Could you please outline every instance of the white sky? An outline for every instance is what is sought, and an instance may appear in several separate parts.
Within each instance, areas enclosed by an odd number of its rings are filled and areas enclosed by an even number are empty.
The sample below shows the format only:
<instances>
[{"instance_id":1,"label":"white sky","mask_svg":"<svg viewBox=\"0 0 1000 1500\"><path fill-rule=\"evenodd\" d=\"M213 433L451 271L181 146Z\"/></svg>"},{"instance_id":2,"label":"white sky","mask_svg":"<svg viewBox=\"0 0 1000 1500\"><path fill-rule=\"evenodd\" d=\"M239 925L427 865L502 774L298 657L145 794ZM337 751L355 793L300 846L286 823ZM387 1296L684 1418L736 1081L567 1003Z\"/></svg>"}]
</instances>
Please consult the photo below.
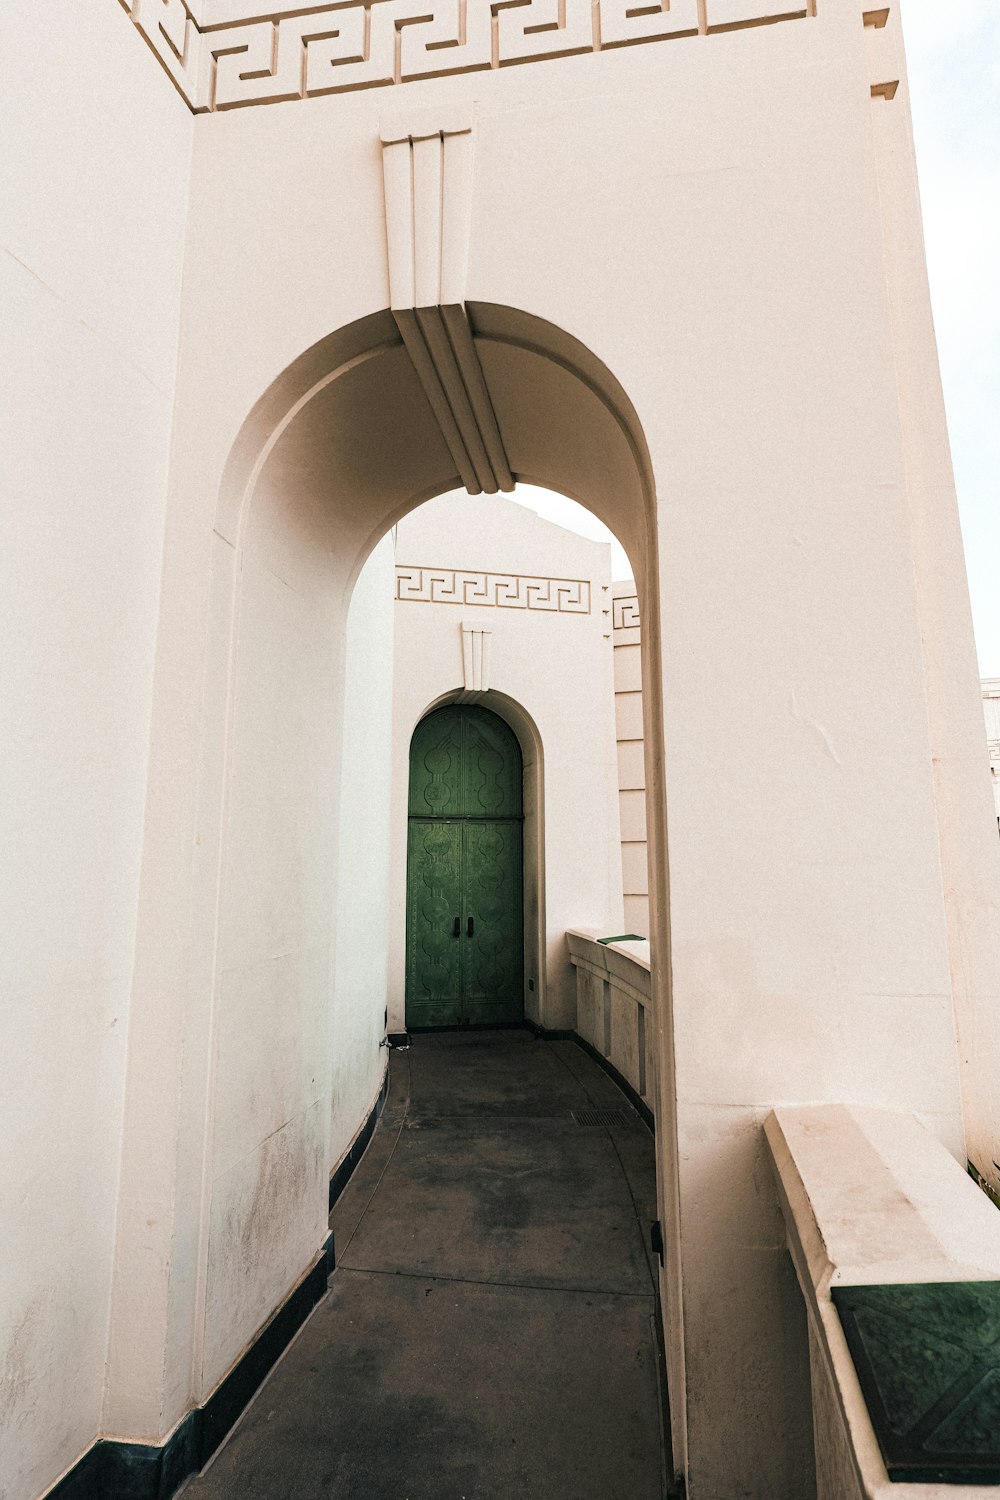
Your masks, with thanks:
<instances>
[{"instance_id":1,"label":"white sky","mask_svg":"<svg viewBox=\"0 0 1000 1500\"><path fill-rule=\"evenodd\" d=\"M904 0L903 12L929 271L982 676L1000 676L1000 4L993 0Z\"/></svg>"},{"instance_id":2,"label":"white sky","mask_svg":"<svg viewBox=\"0 0 1000 1500\"><path fill-rule=\"evenodd\" d=\"M915 140L919 167L930 280L971 589L981 676L1000 676L1000 0L903 0ZM623 551L601 522L574 502L533 487L520 486L514 496L553 522L614 545L613 576L624 578L631 572Z\"/></svg>"}]
</instances>

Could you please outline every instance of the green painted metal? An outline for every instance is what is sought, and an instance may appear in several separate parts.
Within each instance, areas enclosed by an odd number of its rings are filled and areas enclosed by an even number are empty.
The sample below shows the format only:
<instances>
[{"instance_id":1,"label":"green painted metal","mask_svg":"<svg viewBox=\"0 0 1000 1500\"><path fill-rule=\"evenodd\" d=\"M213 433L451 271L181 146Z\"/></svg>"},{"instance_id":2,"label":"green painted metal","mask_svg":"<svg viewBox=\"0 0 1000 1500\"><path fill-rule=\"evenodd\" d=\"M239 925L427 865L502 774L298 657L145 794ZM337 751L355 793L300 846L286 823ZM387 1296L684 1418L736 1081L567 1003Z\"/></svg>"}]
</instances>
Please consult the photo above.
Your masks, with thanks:
<instances>
[{"instance_id":1,"label":"green painted metal","mask_svg":"<svg viewBox=\"0 0 1000 1500\"><path fill-rule=\"evenodd\" d=\"M486 1025L523 1019L522 808L520 748L511 730L499 717L476 705L453 705L434 712L418 726L411 741L407 897L406 1023L409 1030L440 1026Z\"/></svg>"},{"instance_id":2,"label":"green painted metal","mask_svg":"<svg viewBox=\"0 0 1000 1500\"><path fill-rule=\"evenodd\" d=\"M833 1286L832 1291L890 1480L897 1482L979 1485L1000 1484L1000 1282Z\"/></svg>"},{"instance_id":3,"label":"green painted metal","mask_svg":"<svg viewBox=\"0 0 1000 1500\"><path fill-rule=\"evenodd\" d=\"M462 823L410 819L408 840L406 1021L408 1029L456 1024L462 1008L463 973L461 939L452 935L456 918L461 926L463 909L462 880Z\"/></svg>"},{"instance_id":4,"label":"green painted metal","mask_svg":"<svg viewBox=\"0 0 1000 1500\"><path fill-rule=\"evenodd\" d=\"M466 914L473 916L473 931L470 937L467 920L460 943L463 957L464 1020L479 1025L523 1019L522 906L521 892L522 828L519 819L468 821L463 826L463 876Z\"/></svg>"},{"instance_id":5,"label":"green painted metal","mask_svg":"<svg viewBox=\"0 0 1000 1500\"><path fill-rule=\"evenodd\" d=\"M410 817L477 817L508 818L521 816L521 757L517 740L507 724L493 713L474 705L450 705L431 714L417 726L411 743L409 809Z\"/></svg>"}]
</instances>

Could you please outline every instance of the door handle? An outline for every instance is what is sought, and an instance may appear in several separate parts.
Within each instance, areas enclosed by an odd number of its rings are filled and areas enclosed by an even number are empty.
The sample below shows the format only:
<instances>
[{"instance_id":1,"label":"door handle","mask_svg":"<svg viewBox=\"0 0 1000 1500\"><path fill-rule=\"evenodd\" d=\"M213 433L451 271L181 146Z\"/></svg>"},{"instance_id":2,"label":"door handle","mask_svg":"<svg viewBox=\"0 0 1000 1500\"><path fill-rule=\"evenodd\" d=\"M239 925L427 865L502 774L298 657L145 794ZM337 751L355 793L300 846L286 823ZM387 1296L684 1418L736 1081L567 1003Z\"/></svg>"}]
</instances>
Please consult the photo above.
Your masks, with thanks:
<instances>
[{"instance_id":1,"label":"door handle","mask_svg":"<svg viewBox=\"0 0 1000 1500\"><path fill-rule=\"evenodd\" d=\"M452 934L453 938L459 938L461 930L461 922L460 917L456 915L453 920L453 929Z\"/></svg>"},{"instance_id":2,"label":"door handle","mask_svg":"<svg viewBox=\"0 0 1000 1500\"><path fill-rule=\"evenodd\" d=\"M467 921L467 936L471 938L474 934L474 918L470 915Z\"/></svg>"}]
</instances>

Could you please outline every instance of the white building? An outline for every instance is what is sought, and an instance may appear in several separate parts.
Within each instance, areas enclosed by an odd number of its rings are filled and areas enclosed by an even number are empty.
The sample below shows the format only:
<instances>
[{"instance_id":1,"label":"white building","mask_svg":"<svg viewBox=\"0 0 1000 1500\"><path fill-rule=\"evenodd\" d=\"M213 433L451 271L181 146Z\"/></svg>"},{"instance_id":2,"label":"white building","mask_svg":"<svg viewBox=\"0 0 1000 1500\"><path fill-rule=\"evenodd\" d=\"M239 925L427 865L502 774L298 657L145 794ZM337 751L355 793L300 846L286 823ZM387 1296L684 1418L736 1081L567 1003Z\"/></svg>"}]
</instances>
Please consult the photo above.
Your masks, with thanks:
<instances>
[{"instance_id":1,"label":"white building","mask_svg":"<svg viewBox=\"0 0 1000 1500\"><path fill-rule=\"evenodd\" d=\"M433 702L487 691L510 699L524 810L526 1003L548 1024L598 1034L632 959L574 937L592 987L578 1010L559 926L646 932L652 957L628 998L656 1118L663 1317L675 1462L691 1500L848 1500L887 1482L836 1334L830 1280L1000 1278L1000 1259L965 1161L1000 1189L1000 852L983 762L980 692L925 271L899 6L848 0L684 0L633 9L616 0L454 5L272 0L8 0L1 20L10 135L2 152L5 538L0 595L5 616L2 1199L5 1209L0 1352L7 1374L0 1440L4 1500L34 1500L62 1479L96 1500L115 1492L107 1466L138 1457L160 1494L204 1456L203 1436L281 1308L303 1308L325 1285L329 1180L347 1168L383 1088L387 1010L399 1025L401 785L412 727ZM555 715L513 609L427 605L391 592L393 527L407 568L504 569L533 580L525 554L418 556L421 503L450 491L506 492L518 479L574 496L608 523L630 556L642 626L642 692L592 606L612 581L581 544L565 576L591 588L591 613L526 611L573 683L571 633L592 656L601 692ZM396 631L428 636L419 674L392 687ZM572 831L561 777L582 778ZM615 786L614 686L623 777Z\"/></svg>"}]
</instances>

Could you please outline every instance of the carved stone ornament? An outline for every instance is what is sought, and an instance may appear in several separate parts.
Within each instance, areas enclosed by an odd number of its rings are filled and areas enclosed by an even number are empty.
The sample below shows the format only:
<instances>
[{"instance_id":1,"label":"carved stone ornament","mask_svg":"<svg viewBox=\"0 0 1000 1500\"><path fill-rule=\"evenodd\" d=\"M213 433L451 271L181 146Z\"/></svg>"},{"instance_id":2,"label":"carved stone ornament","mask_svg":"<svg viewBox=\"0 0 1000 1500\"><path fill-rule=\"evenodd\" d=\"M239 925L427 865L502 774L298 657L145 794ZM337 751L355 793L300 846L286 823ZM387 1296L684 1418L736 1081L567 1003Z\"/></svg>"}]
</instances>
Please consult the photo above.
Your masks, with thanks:
<instances>
[{"instance_id":1,"label":"carved stone ornament","mask_svg":"<svg viewBox=\"0 0 1000 1500\"><path fill-rule=\"evenodd\" d=\"M384 119L381 129L391 310L461 479L470 494L513 490L514 484L464 306L472 197L473 135L470 109L405 112Z\"/></svg>"},{"instance_id":2,"label":"carved stone ornament","mask_svg":"<svg viewBox=\"0 0 1000 1500\"><path fill-rule=\"evenodd\" d=\"M231 7L213 6L208 21L198 0L117 0L195 114L319 96L437 76L466 73L649 42L691 38L815 16L817 0L664 0L637 6L626 0L436 0L357 0L310 7L305 15L290 2L249 18L239 0L231 0Z\"/></svg>"}]
</instances>

